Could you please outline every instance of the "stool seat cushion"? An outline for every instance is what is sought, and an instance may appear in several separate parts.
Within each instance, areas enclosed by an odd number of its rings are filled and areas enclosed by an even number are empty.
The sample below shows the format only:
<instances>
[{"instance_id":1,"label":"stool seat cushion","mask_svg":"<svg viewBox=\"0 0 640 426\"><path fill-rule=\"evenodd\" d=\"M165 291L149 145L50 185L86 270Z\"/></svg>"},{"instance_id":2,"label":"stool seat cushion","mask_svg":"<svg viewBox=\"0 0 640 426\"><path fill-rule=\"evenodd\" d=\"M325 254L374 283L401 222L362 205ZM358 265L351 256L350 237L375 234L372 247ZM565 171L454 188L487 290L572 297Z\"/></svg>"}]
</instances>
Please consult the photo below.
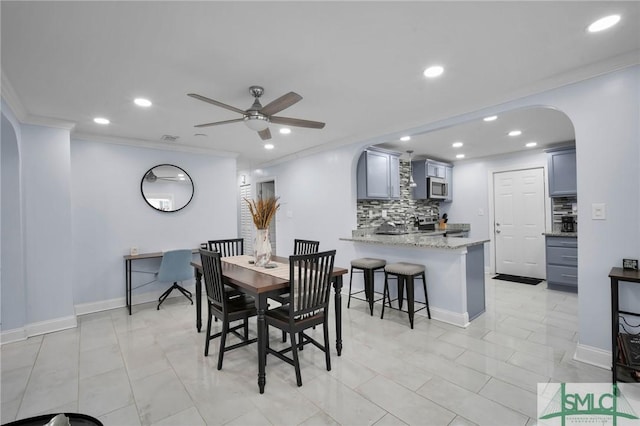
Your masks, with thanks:
<instances>
[{"instance_id":1,"label":"stool seat cushion","mask_svg":"<svg viewBox=\"0 0 640 426\"><path fill-rule=\"evenodd\" d=\"M360 259L355 259L351 261L351 266L356 268L363 269L375 269L384 267L386 265L386 261L384 259L368 258L358 258Z\"/></svg>"},{"instance_id":2,"label":"stool seat cushion","mask_svg":"<svg viewBox=\"0 0 640 426\"><path fill-rule=\"evenodd\" d=\"M423 265L404 262L399 262L386 265L385 270L388 273L400 275L404 275L411 276L419 274L425 272L425 266Z\"/></svg>"}]
</instances>

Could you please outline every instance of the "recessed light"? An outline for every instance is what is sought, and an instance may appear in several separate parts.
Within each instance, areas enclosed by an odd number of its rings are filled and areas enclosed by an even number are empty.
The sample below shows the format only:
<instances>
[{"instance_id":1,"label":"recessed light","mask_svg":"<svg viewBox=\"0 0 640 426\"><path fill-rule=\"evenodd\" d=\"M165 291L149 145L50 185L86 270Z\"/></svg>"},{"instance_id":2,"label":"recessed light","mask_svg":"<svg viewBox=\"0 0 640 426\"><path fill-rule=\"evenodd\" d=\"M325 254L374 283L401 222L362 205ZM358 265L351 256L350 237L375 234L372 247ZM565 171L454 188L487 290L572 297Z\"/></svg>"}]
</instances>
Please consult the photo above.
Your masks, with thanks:
<instances>
[{"instance_id":1,"label":"recessed light","mask_svg":"<svg viewBox=\"0 0 640 426\"><path fill-rule=\"evenodd\" d=\"M530 142L525 145L525 146L529 148L537 146L537 142Z\"/></svg>"},{"instance_id":2,"label":"recessed light","mask_svg":"<svg viewBox=\"0 0 640 426\"><path fill-rule=\"evenodd\" d=\"M134 99L134 101L135 104L141 107L149 107L153 104L152 103L150 100L142 98L138 98Z\"/></svg>"},{"instance_id":3,"label":"recessed light","mask_svg":"<svg viewBox=\"0 0 640 426\"><path fill-rule=\"evenodd\" d=\"M465 157L465 154L458 154L457 153L456 158L461 159Z\"/></svg>"},{"instance_id":4,"label":"recessed light","mask_svg":"<svg viewBox=\"0 0 640 426\"><path fill-rule=\"evenodd\" d=\"M453 148L459 148L463 146L463 143L461 142L454 142L452 145Z\"/></svg>"},{"instance_id":5,"label":"recessed light","mask_svg":"<svg viewBox=\"0 0 640 426\"><path fill-rule=\"evenodd\" d=\"M284 127L286 128L282 128L278 131L282 134L290 134L292 129Z\"/></svg>"},{"instance_id":6,"label":"recessed light","mask_svg":"<svg viewBox=\"0 0 640 426\"><path fill-rule=\"evenodd\" d=\"M99 117L95 117L93 121L98 124L100 124L105 125L110 123L110 120L109 120L105 118Z\"/></svg>"},{"instance_id":7,"label":"recessed light","mask_svg":"<svg viewBox=\"0 0 640 426\"><path fill-rule=\"evenodd\" d=\"M522 131L518 130L513 130L509 132L508 135L514 137L514 136L518 136L522 134Z\"/></svg>"},{"instance_id":8,"label":"recessed light","mask_svg":"<svg viewBox=\"0 0 640 426\"><path fill-rule=\"evenodd\" d=\"M617 24L621 19L620 15L614 15L610 15L597 20L591 24L587 27L588 32L597 32L605 30Z\"/></svg>"},{"instance_id":9,"label":"recessed light","mask_svg":"<svg viewBox=\"0 0 640 426\"><path fill-rule=\"evenodd\" d=\"M442 66L437 65L435 66L431 66L425 69L424 73L423 73L425 77L432 78L440 76L443 73L444 69Z\"/></svg>"},{"instance_id":10,"label":"recessed light","mask_svg":"<svg viewBox=\"0 0 640 426\"><path fill-rule=\"evenodd\" d=\"M264 146L265 149L270 150L274 148L274 145L270 143L266 143Z\"/></svg>"},{"instance_id":11,"label":"recessed light","mask_svg":"<svg viewBox=\"0 0 640 426\"><path fill-rule=\"evenodd\" d=\"M409 136L404 136L400 138L400 142L401 141L405 142L411 140L411 137Z\"/></svg>"},{"instance_id":12,"label":"recessed light","mask_svg":"<svg viewBox=\"0 0 640 426\"><path fill-rule=\"evenodd\" d=\"M492 115L494 116L490 116L483 118L483 121L487 122L494 121L498 118L497 115Z\"/></svg>"}]
</instances>

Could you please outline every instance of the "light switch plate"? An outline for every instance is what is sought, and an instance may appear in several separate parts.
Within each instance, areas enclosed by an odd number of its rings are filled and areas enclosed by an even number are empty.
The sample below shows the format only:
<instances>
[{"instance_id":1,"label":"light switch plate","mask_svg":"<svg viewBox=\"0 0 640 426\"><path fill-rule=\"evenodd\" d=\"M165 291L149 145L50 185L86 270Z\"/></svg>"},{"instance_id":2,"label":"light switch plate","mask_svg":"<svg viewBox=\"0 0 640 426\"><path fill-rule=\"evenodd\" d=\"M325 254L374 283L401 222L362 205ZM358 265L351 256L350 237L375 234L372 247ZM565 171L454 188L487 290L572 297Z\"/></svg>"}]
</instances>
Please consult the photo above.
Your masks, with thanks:
<instances>
[{"instance_id":1,"label":"light switch plate","mask_svg":"<svg viewBox=\"0 0 640 426\"><path fill-rule=\"evenodd\" d=\"M606 218L606 204L604 203L593 203L592 206L592 219L595 220L605 220Z\"/></svg>"}]
</instances>

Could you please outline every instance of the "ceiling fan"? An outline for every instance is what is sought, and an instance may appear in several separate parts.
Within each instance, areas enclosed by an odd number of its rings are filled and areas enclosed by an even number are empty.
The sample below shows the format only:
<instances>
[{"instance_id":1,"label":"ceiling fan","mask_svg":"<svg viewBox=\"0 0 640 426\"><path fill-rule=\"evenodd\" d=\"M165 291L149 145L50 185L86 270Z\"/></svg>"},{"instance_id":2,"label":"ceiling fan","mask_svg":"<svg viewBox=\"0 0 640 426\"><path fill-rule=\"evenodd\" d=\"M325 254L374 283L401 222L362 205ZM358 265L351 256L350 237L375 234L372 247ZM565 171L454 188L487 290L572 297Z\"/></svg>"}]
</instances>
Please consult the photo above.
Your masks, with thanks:
<instances>
[{"instance_id":1,"label":"ceiling fan","mask_svg":"<svg viewBox=\"0 0 640 426\"><path fill-rule=\"evenodd\" d=\"M242 114L242 118L228 120L196 125L197 128L244 121L247 126L251 129L257 131L262 140L270 139L271 135L268 124L272 123L298 127L321 129L325 126L325 123L307 120L277 116L274 115L300 101L303 98L298 94L294 92L290 92L276 99L263 107L259 100L264 92L263 88L259 86L251 86L249 89L250 94L255 98L253 105L245 111L212 99L193 93L188 94L190 97Z\"/></svg>"},{"instance_id":2,"label":"ceiling fan","mask_svg":"<svg viewBox=\"0 0 640 426\"><path fill-rule=\"evenodd\" d=\"M149 170L145 176L144 175L144 180L151 183L155 182L158 180L173 181L177 182L182 181L186 181L185 177L180 175L176 176L159 176L154 173L153 170Z\"/></svg>"}]
</instances>

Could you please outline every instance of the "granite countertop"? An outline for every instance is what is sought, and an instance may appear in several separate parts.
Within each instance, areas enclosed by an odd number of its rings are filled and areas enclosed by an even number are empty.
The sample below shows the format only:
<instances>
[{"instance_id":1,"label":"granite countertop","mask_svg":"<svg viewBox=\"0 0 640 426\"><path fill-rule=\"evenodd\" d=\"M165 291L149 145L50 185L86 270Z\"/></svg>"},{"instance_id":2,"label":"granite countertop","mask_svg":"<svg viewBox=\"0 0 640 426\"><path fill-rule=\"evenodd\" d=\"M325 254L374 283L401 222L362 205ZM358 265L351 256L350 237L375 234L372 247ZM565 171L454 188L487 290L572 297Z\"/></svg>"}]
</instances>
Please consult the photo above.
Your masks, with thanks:
<instances>
[{"instance_id":1,"label":"granite countertop","mask_svg":"<svg viewBox=\"0 0 640 426\"><path fill-rule=\"evenodd\" d=\"M442 236L444 231L435 231L431 232L417 232L400 235L378 235L374 234L356 235L339 239L343 241L349 241L372 244L393 246L446 249L458 249L483 244L489 241L488 239L479 239L455 237L446 237Z\"/></svg>"},{"instance_id":2,"label":"granite countertop","mask_svg":"<svg viewBox=\"0 0 640 426\"><path fill-rule=\"evenodd\" d=\"M551 232L544 232L541 234L545 236L556 237L566 237L575 238L579 237L577 232L569 232L553 231Z\"/></svg>"}]
</instances>

